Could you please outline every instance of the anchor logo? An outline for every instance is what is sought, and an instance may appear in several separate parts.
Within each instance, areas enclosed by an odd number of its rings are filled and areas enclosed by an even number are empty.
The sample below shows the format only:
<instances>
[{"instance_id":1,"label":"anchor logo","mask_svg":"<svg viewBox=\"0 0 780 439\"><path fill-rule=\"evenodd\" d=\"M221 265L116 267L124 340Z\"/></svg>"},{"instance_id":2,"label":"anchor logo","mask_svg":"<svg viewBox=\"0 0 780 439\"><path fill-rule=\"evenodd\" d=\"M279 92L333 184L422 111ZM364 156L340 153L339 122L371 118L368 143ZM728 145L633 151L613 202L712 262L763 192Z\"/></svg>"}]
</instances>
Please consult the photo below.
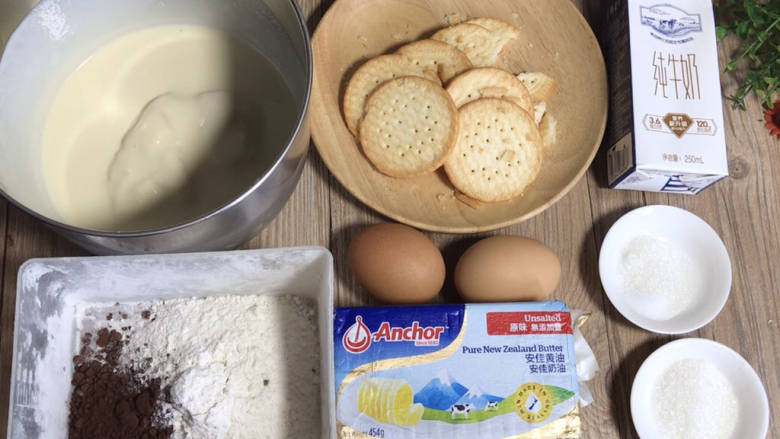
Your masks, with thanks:
<instances>
[{"instance_id":1,"label":"anchor logo","mask_svg":"<svg viewBox=\"0 0 780 439\"><path fill-rule=\"evenodd\" d=\"M362 322L362 316L356 316L356 322L346 330L342 339L342 345L346 351L355 354L363 352L371 345L371 333L368 327Z\"/></svg>"}]
</instances>

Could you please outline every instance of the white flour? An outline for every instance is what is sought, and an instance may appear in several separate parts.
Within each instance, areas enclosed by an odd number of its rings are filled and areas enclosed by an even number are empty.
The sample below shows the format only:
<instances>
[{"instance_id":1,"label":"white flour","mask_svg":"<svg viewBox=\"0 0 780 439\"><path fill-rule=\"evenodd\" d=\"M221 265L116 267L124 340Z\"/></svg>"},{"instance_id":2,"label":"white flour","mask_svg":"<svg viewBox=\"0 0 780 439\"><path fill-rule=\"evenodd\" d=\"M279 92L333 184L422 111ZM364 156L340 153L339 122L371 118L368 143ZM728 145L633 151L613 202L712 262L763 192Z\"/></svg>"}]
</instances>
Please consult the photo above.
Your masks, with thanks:
<instances>
[{"instance_id":1,"label":"white flour","mask_svg":"<svg viewBox=\"0 0 780 439\"><path fill-rule=\"evenodd\" d=\"M91 315L103 319L109 311L115 315L108 323L113 328L132 327L124 332L129 340L124 349L122 361L129 366L141 367L145 378L162 378L163 386L170 385L172 404L167 421L175 427L174 438L220 439L267 438L320 438L320 371L317 323L314 303L296 296L264 296L229 296L198 299L180 299L89 310ZM107 325L104 320L94 322L98 327ZM142 311L149 311L147 318L142 317ZM123 311L128 318L120 318Z\"/></svg>"}]
</instances>

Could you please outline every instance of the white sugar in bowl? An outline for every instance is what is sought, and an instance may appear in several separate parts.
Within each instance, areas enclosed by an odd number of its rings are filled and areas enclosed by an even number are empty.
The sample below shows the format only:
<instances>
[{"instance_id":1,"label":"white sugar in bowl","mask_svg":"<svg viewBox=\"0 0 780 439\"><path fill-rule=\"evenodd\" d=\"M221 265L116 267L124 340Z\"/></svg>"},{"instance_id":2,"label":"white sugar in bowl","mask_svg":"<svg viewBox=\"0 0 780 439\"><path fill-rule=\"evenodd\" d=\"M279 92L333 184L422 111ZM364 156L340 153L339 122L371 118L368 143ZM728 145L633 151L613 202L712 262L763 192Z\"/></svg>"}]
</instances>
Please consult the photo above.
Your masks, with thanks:
<instances>
[{"instance_id":1,"label":"white sugar in bowl","mask_svg":"<svg viewBox=\"0 0 780 439\"><path fill-rule=\"evenodd\" d=\"M762 439L766 437L769 423L769 406L766 392L758 376L749 363L735 351L724 345L710 340L697 338L684 338L666 344L655 351L645 360L635 376L631 392L631 416L638 435L643 439L685 438L690 439Z\"/></svg>"},{"instance_id":2,"label":"white sugar in bowl","mask_svg":"<svg viewBox=\"0 0 780 439\"><path fill-rule=\"evenodd\" d=\"M670 206L654 205L636 209L624 215L610 229L604 239L599 255L599 273L603 287L611 302L622 315L638 326L653 332L672 334L686 333L698 329L713 320L724 306L731 288L731 265L727 251L719 236L705 221L688 211Z\"/></svg>"}]
</instances>

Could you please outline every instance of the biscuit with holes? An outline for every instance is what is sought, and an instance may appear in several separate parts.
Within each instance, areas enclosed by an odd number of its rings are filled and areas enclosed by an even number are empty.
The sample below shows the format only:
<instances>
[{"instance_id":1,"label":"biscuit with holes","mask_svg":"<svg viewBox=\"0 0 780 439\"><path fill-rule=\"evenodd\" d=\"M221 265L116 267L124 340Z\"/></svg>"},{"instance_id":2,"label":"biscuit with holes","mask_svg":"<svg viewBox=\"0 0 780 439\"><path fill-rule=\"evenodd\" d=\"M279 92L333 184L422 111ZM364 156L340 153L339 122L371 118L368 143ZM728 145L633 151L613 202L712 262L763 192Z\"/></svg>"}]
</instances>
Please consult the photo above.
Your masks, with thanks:
<instances>
[{"instance_id":1,"label":"biscuit with holes","mask_svg":"<svg viewBox=\"0 0 780 439\"><path fill-rule=\"evenodd\" d=\"M446 83L451 79L462 72L470 69L472 65L468 58L462 51L451 45L438 40L424 39L407 44L398 49L397 53L405 55L416 63L421 63L429 69L437 72L442 83Z\"/></svg>"},{"instance_id":2,"label":"biscuit with holes","mask_svg":"<svg viewBox=\"0 0 780 439\"><path fill-rule=\"evenodd\" d=\"M468 103L459 109L459 135L454 149L445 162L444 168L452 184L464 194L481 201L492 202L508 200L521 195L533 182L539 173L542 163L542 139L531 115L517 105L502 99L484 98Z\"/></svg>"},{"instance_id":3,"label":"biscuit with holes","mask_svg":"<svg viewBox=\"0 0 780 439\"><path fill-rule=\"evenodd\" d=\"M512 74L500 69L491 67L473 68L459 75L452 80L446 88L458 108L467 103L482 98L500 98L509 100L515 103L525 110L531 112L533 111L533 102L529 93L525 86Z\"/></svg>"},{"instance_id":4,"label":"biscuit with holes","mask_svg":"<svg viewBox=\"0 0 780 439\"><path fill-rule=\"evenodd\" d=\"M438 31L431 37L432 39L442 41L455 47L463 52L474 66L492 66L496 65L499 55L505 43L499 37L483 27L475 24L467 23L461 23L450 27L443 28Z\"/></svg>"},{"instance_id":5,"label":"biscuit with holes","mask_svg":"<svg viewBox=\"0 0 780 439\"><path fill-rule=\"evenodd\" d=\"M467 20L466 23L475 24L483 27L487 29L504 41L504 44L514 39L520 38L521 34L520 30L512 25L503 21L492 18L483 17L479 18L475 18Z\"/></svg>"},{"instance_id":6,"label":"biscuit with holes","mask_svg":"<svg viewBox=\"0 0 780 439\"><path fill-rule=\"evenodd\" d=\"M546 102L535 102L533 105L533 115L535 123L539 125L545 114L547 105Z\"/></svg>"},{"instance_id":7,"label":"biscuit with holes","mask_svg":"<svg viewBox=\"0 0 780 439\"><path fill-rule=\"evenodd\" d=\"M526 87L531 95L532 99L536 102L547 101L551 98L557 86L556 81L544 73L538 72L528 72L518 74L517 77Z\"/></svg>"},{"instance_id":8,"label":"biscuit with holes","mask_svg":"<svg viewBox=\"0 0 780 439\"><path fill-rule=\"evenodd\" d=\"M555 118L547 112L542 119L539 124L539 130L545 147L548 147L556 143L557 135L557 122Z\"/></svg>"},{"instance_id":9,"label":"biscuit with holes","mask_svg":"<svg viewBox=\"0 0 780 439\"><path fill-rule=\"evenodd\" d=\"M367 98L378 86L391 79L407 76L415 76L427 78L439 82L438 76L435 71L429 71L425 66L417 64L406 56L398 54L383 55L370 59L357 69L350 79L346 87L343 98L343 108L344 116L348 129L357 136L359 122L364 112L364 106Z\"/></svg>"},{"instance_id":10,"label":"biscuit with holes","mask_svg":"<svg viewBox=\"0 0 780 439\"><path fill-rule=\"evenodd\" d=\"M458 111L448 93L436 83L429 80L410 76L388 81L377 89L369 98L366 104L366 112L359 129L359 139L364 152L367 157L381 173L394 177L410 177L430 172L438 168L444 161L454 146L458 130Z\"/></svg>"}]
</instances>

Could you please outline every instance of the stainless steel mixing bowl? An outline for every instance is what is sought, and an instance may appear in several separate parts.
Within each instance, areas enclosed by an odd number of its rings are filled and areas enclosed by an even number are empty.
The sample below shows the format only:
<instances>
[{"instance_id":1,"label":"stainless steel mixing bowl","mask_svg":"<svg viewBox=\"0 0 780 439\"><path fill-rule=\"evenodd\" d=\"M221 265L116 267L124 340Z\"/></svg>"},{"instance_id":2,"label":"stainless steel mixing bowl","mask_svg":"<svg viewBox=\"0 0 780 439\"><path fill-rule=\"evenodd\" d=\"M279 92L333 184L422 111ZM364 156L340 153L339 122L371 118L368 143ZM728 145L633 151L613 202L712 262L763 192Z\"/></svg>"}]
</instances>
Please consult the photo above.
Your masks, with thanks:
<instances>
[{"instance_id":1,"label":"stainless steel mixing bowl","mask_svg":"<svg viewBox=\"0 0 780 439\"><path fill-rule=\"evenodd\" d=\"M95 254L201 251L234 248L254 236L278 214L297 185L307 152L310 138L307 111L312 79L312 57L304 18L294 0L236 0L230 1L194 0L51 0L0 1L0 126L0 193L21 209L41 220L72 241ZM45 186L41 161L41 138L47 109L64 79L94 50L119 35L148 26L174 23L200 24L227 30L253 45L271 61L286 80L296 102L297 114L294 130L285 144L260 146L278 150L278 155L270 167L258 176L254 184L227 204L189 222L160 229L136 232L105 232L85 229L66 224L54 208Z\"/></svg>"}]
</instances>

